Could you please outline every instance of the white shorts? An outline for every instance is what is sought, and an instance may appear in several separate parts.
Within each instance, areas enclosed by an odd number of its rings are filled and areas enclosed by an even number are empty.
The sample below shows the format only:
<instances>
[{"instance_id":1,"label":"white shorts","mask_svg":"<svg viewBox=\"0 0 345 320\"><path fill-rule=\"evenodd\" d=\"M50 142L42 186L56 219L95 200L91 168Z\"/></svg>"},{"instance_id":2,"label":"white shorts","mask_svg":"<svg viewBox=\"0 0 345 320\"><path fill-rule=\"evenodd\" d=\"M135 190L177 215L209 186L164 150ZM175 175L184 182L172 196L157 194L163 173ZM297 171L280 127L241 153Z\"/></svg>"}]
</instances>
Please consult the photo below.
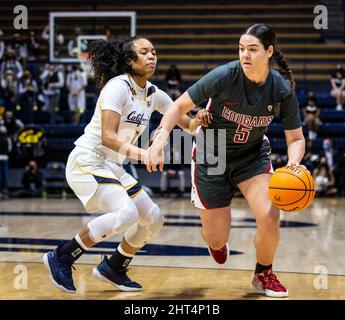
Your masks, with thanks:
<instances>
[{"instance_id":1,"label":"white shorts","mask_svg":"<svg viewBox=\"0 0 345 320\"><path fill-rule=\"evenodd\" d=\"M96 191L98 186L106 184L114 187L114 190L119 187L119 193L123 196L123 190L127 191L128 196L132 198L136 196L143 191L140 183L124 170L122 166L106 159L88 149L82 147L76 146L69 155L66 167L66 179L69 185L76 195L82 202L86 210L90 213L99 212L99 209L92 203L92 198Z\"/></svg>"}]
</instances>

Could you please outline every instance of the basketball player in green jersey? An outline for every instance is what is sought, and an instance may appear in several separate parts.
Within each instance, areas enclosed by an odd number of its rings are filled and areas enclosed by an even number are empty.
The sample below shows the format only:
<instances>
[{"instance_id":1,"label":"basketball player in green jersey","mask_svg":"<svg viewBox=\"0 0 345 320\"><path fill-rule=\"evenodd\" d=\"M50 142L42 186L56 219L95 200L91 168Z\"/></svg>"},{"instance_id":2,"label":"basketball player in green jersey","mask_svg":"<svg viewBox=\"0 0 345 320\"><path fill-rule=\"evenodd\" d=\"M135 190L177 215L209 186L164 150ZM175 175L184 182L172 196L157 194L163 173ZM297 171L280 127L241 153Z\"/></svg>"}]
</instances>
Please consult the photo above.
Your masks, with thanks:
<instances>
[{"instance_id":1,"label":"basketball player in green jersey","mask_svg":"<svg viewBox=\"0 0 345 320\"><path fill-rule=\"evenodd\" d=\"M180 117L195 106L209 99L207 110L211 113L210 121L205 121L197 136L196 143L192 156L192 202L200 211L202 226L202 235L209 247L210 253L219 264L225 263L229 252L228 243L231 221L231 213L230 206L236 185L243 194L256 219L257 229L254 242L257 261L254 277L252 283L255 288L271 297L288 297L288 291L278 280L272 271L272 265L279 241L280 214L277 208L272 205L268 193L269 176L273 171L269 158L270 144L265 134L275 115L279 114L283 122L287 145L288 165L299 165L305 150L305 142L301 126L298 101L294 92L295 86L293 75L276 43L275 33L270 27L263 24L255 24L247 29L239 41L239 59L214 69L196 83L174 102L162 119L158 131L145 159L148 171L156 171L157 164L162 171L164 158L161 151L169 134ZM280 72L269 67L272 59L280 68ZM208 160L216 157L218 161L216 169L214 163ZM214 135L213 139L204 139L211 131ZM217 145L218 141L224 141L223 145ZM280 73L284 73L288 81Z\"/></svg>"}]
</instances>

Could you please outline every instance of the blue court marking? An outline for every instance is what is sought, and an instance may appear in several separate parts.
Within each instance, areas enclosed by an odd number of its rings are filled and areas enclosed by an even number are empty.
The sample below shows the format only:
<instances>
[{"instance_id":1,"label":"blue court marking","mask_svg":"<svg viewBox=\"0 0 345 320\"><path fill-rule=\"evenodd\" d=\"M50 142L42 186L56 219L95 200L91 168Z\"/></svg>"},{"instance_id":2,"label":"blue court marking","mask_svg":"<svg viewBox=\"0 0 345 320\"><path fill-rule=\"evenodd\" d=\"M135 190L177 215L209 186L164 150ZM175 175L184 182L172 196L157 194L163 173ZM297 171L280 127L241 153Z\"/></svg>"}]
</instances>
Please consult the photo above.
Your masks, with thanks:
<instances>
[{"instance_id":1,"label":"blue court marking","mask_svg":"<svg viewBox=\"0 0 345 320\"><path fill-rule=\"evenodd\" d=\"M1 215L4 216L53 216L60 217L58 216L64 217L68 216L73 217L93 216L98 216L101 214L91 214L84 212L72 212L74 213L66 212L22 212L20 211L16 212L12 212L0 211L0 217Z\"/></svg>"},{"instance_id":2,"label":"blue court marking","mask_svg":"<svg viewBox=\"0 0 345 320\"><path fill-rule=\"evenodd\" d=\"M208 249L203 247L197 247L173 245L167 245L147 244L143 249L137 253L137 255L170 256L209 256ZM0 238L0 244L4 244L29 245L37 245L56 246L61 241L65 241L67 240L55 239L46 239L24 238ZM109 249L113 249L110 251L106 251L88 250L85 254L112 254L119 244L118 242L102 242L97 244L92 248ZM22 247L12 247L14 248L2 247L0 245L0 251L15 252L46 252L52 250L52 248L44 248ZM231 250L230 255L236 255L243 254L243 252Z\"/></svg>"},{"instance_id":3,"label":"blue court marking","mask_svg":"<svg viewBox=\"0 0 345 320\"><path fill-rule=\"evenodd\" d=\"M44 216L67 217L82 217L86 216L95 217L102 215L100 214L91 214L84 212L75 212L71 213L65 212L12 212L0 211L0 216ZM318 224L306 222L294 221L287 221L283 220L285 221L281 221L280 228L290 228L313 227L317 227ZM232 221L237 222L246 222L250 224L238 225L233 225L232 228L256 228L255 222L255 218L232 218ZM200 227L202 223L198 222L189 222L177 221L173 222L165 221L164 225L167 226L193 227ZM196 220L200 221L200 216L174 215L165 215L166 220L172 219L183 220Z\"/></svg>"},{"instance_id":4,"label":"blue court marking","mask_svg":"<svg viewBox=\"0 0 345 320\"><path fill-rule=\"evenodd\" d=\"M14 211L0 211L0 217L1 215L18 216L69 216L73 217L86 216L98 216L102 214L98 213L76 212L38 212L32 211L34 212ZM188 215L171 215L169 214L164 216L173 219L181 219L200 220L200 218L198 215L194 216ZM235 220L238 218L232 218Z\"/></svg>"}]
</instances>

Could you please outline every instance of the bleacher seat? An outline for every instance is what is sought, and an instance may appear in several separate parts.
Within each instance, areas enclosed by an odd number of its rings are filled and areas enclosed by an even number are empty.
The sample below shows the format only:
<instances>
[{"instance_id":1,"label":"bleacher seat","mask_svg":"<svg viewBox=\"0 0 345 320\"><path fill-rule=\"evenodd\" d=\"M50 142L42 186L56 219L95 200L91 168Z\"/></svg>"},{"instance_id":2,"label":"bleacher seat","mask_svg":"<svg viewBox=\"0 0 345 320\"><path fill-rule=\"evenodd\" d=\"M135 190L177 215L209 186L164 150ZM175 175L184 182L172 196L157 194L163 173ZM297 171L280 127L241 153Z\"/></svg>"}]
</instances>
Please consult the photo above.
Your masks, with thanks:
<instances>
[{"instance_id":1,"label":"bleacher seat","mask_svg":"<svg viewBox=\"0 0 345 320\"><path fill-rule=\"evenodd\" d=\"M53 161L52 162L48 162L44 171L45 183L46 190L49 194L49 192L54 192L59 191L57 192L65 191L68 187L68 185L65 176L65 165L63 162Z\"/></svg>"},{"instance_id":2,"label":"bleacher seat","mask_svg":"<svg viewBox=\"0 0 345 320\"><path fill-rule=\"evenodd\" d=\"M320 114L320 118L322 122L344 122L345 120L345 110L341 111L337 111L333 109L321 109Z\"/></svg>"}]
</instances>

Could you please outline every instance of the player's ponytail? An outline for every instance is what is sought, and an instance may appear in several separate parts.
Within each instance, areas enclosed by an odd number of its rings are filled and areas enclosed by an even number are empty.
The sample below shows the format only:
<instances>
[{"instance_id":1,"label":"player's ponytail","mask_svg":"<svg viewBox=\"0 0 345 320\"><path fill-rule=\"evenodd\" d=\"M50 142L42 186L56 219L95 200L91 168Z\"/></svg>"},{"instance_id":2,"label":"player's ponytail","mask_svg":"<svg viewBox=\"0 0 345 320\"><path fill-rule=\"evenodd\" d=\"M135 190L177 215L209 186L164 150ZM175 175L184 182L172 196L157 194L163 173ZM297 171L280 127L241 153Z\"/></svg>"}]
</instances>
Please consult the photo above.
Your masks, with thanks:
<instances>
[{"instance_id":1,"label":"player's ponytail","mask_svg":"<svg viewBox=\"0 0 345 320\"><path fill-rule=\"evenodd\" d=\"M273 58L278 66L279 68L279 72L285 77L289 80L291 88L288 95L292 94L295 89L296 84L295 83L293 74L286 61L282 52L277 48L275 32L268 26L264 24L254 24L247 29L245 33L253 36L259 39L263 45L266 51L270 47L268 46L273 46L273 55L270 60Z\"/></svg>"},{"instance_id":2,"label":"player's ponytail","mask_svg":"<svg viewBox=\"0 0 345 320\"><path fill-rule=\"evenodd\" d=\"M294 91L296 86L293 74L287 63L281 50L275 48L273 57L274 57L276 63L280 69L280 73L284 75L289 80L291 88L289 92L290 95L293 91Z\"/></svg>"},{"instance_id":3,"label":"player's ponytail","mask_svg":"<svg viewBox=\"0 0 345 320\"><path fill-rule=\"evenodd\" d=\"M135 37L132 37L124 40L99 40L92 42L89 48L89 54L91 61L95 79L99 87L101 88L112 78L124 73L137 74L132 69L130 65L126 63L129 58L136 61L138 57L136 53L133 49L133 41L139 38Z\"/></svg>"}]
</instances>

